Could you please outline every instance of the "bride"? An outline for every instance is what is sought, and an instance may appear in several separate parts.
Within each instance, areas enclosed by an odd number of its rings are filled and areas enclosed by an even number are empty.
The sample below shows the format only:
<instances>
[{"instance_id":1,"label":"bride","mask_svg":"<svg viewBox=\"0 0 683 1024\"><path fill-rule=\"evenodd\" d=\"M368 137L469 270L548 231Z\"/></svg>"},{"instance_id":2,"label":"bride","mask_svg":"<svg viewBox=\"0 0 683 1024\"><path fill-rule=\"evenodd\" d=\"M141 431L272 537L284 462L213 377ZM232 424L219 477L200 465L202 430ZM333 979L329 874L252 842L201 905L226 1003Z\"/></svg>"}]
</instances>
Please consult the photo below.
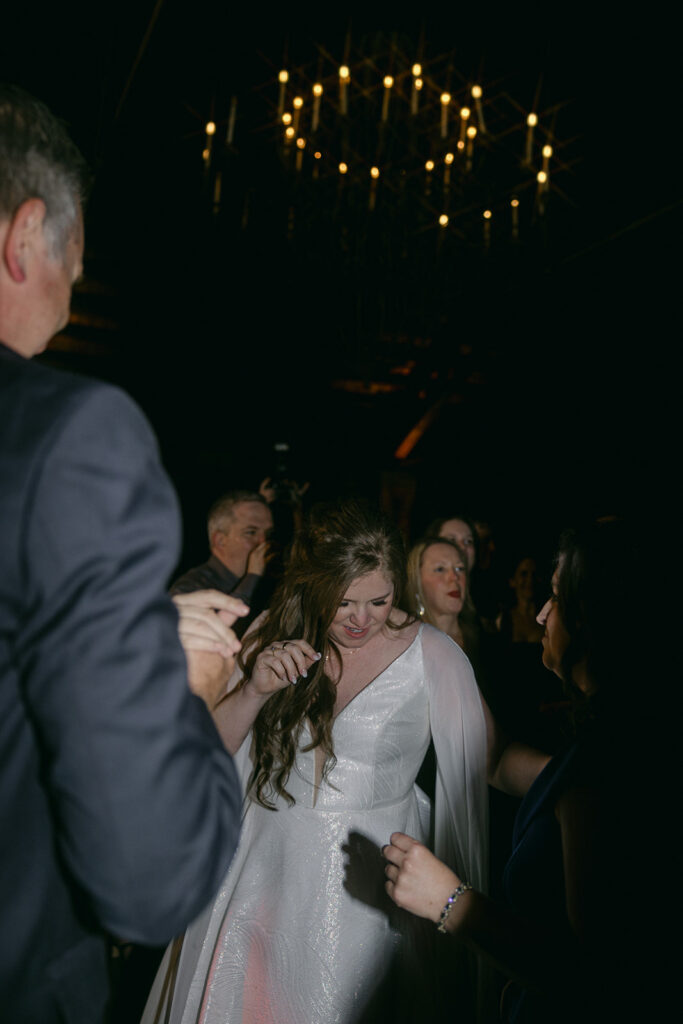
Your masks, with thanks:
<instances>
[{"instance_id":1,"label":"bride","mask_svg":"<svg viewBox=\"0 0 683 1024\"><path fill-rule=\"evenodd\" d=\"M432 734L438 759L434 852L476 888L486 887L487 777L496 784L506 774L491 719L480 698L469 662L455 643L431 626L414 621L392 603L405 584L405 555L397 530L362 504L347 502L316 510L295 543L287 571L270 608L247 637L227 693L213 710L217 727L240 767L246 793L242 835L237 853L215 901L179 940L168 949L148 1001L143 1024L166 1020L174 1024L346 1024L385 1019L390 1006L393 1020L414 1019L415 966L407 916L391 907L384 891L381 845L396 830L428 839L430 806L414 782ZM529 772L541 768L530 759Z\"/></svg>"}]
</instances>

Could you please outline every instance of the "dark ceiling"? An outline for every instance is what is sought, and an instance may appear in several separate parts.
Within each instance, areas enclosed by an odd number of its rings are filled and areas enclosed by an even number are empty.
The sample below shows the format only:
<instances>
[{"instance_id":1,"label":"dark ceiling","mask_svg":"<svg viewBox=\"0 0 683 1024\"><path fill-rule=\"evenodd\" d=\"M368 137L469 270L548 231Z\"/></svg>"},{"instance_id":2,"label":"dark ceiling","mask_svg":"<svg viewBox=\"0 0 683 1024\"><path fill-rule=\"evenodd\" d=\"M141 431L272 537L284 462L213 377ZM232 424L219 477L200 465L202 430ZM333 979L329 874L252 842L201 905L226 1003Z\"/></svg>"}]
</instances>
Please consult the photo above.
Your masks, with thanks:
<instances>
[{"instance_id":1,"label":"dark ceiling","mask_svg":"<svg viewBox=\"0 0 683 1024\"><path fill-rule=\"evenodd\" d=\"M575 7L551 15L543 4L475 18L442 15L398 23L372 8L348 18L265 15L199 0L107 2L17 17L0 38L0 76L31 89L69 122L95 173L88 213L86 278L74 299L74 321L45 357L60 365L113 379L134 393L153 421L193 532L209 499L228 486L257 484L273 467L272 443L290 442L294 469L321 497L351 490L377 494L382 480L397 500L415 485L412 528L453 506L490 516L500 529L548 539L568 520L588 512L651 507L653 482L669 473L673 419L665 385L675 364L677 275L675 269L680 223L672 27L642 17L616 26L582 19ZM476 213L440 234L432 220L443 197L426 191L415 170L426 140L387 126L382 152L389 168L372 219L357 184L340 205L338 177L323 173L312 192L310 149L305 190L292 162L285 170L276 122L277 72L284 65L306 82L342 60L348 45L349 64L420 58L436 77L449 74L454 94L478 79L498 104L487 109L497 125L467 185L450 195L456 209L497 202L517 174L525 213L516 245L498 206L489 248ZM518 167L522 119L534 104L554 142L555 162L545 215L539 217L531 178ZM213 116L223 147L233 95L238 103L233 144L213 158L208 181L202 166L203 124ZM406 460L395 459L396 447L421 420L426 427ZM222 175L222 209L211 210L217 169ZM372 100L376 126L382 90L376 87ZM327 113L328 138L342 138Z\"/></svg>"}]
</instances>

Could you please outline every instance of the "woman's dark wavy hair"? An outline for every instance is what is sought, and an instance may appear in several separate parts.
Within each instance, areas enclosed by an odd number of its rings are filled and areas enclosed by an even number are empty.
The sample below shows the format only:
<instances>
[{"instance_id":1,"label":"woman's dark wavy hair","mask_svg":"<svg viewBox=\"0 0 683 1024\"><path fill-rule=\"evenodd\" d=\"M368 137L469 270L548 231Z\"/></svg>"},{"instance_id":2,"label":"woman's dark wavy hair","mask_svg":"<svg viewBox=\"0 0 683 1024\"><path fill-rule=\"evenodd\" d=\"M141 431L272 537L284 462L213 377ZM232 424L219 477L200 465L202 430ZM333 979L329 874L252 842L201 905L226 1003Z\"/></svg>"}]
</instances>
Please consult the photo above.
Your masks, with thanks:
<instances>
[{"instance_id":1,"label":"woman's dark wavy hair","mask_svg":"<svg viewBox=\"0 0 683 1024\"><path fill-rule=\"evenodd\" d=\"M629 702L628 684L644 670L644 645L633 629L634 617L633 589L634 567L643 561L634 534L626 522L611 518L567 531L561 536L558 554L559 575L557 586L558 611L570 639L562 659L561 672L565 684L570 684L574 668L583 661L592 692L584 703L584 712L593 713L610 708L610 715Z\"/></svg>"},{"instance_id":2,"label":"woman's dark wavy hair","mask_svg":"<svg viewBox=\"0 0 683 1024\"><path fill-rule=\"evenodd\" d=\"M268 699L256 719L253 729L255 764L251 784L256 800L264 806L273 808L273 797L282 796L289 802L295 802L285 788L293 766L304 723L308 720L311 732L309 750L320 746L326 758L324 777L335 764L332 736L333 712L337 690L327 671L329 663L341 670L341 654L328 633L343 596L353 581L377 570L384 572L393 583L395 598L403 593L405 578L405 552L401 534L391 522L370 504L353 500L314 506L305 526L295 537L284 576L274 596L265 623L246 641L238 660L246 680L251 675L258 654L276 641L304 638L322 656L296 684L280 690Z\"/></svg>"}]
</instances>

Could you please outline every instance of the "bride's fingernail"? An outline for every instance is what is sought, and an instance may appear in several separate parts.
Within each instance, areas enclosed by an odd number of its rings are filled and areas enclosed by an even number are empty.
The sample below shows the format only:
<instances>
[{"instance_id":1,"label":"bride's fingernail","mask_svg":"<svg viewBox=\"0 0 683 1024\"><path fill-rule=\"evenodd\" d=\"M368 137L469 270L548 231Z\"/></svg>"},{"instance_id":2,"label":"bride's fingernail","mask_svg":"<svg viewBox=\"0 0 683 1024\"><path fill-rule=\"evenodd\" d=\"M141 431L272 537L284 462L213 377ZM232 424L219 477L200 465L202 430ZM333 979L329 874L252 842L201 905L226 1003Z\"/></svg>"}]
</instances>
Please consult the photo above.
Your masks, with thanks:
<instances>
[{"instance_id":1,"label":"bride's fingernail","mask_svg":"<svg viewBox=\"0 0 683 1024\"><path fill-rule=\"evenodd\" d=\"M292 684L296 684L297 682L297 677L290 677L290 680Z\"/></svg>"},{"instance_id":2,"label":"bride's fingernail","mask_svg":"<svg viewBox=\"0 0 683 1024\"><path fill-rule=\"evenodd\" d=\"M322 656L323 655L319 652L318 651L315 655L315 660L320 660Z\"/></svg>"},{"instance_id":3,"label":"bride's fingernail","mask_svg":"<svg viewBox=\"0 0 683 1024\"><path fill-rule=\"evenodd\" d=\"M302 673L302 677L305 678L307 678L307 672L305 669Z\"/></svg>"}]
</instances>

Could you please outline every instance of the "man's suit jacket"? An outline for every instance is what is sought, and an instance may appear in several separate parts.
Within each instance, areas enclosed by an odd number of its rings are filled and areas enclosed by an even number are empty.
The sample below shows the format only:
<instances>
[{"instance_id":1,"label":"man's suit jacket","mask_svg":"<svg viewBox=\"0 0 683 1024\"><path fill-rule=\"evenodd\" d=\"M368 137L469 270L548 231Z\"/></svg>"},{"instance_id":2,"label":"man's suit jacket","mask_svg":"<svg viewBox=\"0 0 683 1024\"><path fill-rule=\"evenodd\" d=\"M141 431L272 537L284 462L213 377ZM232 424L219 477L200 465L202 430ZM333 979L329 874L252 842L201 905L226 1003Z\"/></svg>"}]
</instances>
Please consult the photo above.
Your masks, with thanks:
<instances>
[{"instance_id":1,"label":"man's suit jacket","mask_svg":"<svg viewBox=\"0 0 683 1024\"><path fill-rule=\"evenodd\" d=\"M107 963L102 928L131 942L160 946L182 930L214 894L237 843L240 797L236 774L202 702L187 690L185 658L177 636L177 614L164 589L177 557L179 534L177 502L160 464L152 432L136 406L117 388L57 372L26 360L0 345L0 1020L13 1024L101 1021L107 994Z\"/></svg>"}]
</instances>

